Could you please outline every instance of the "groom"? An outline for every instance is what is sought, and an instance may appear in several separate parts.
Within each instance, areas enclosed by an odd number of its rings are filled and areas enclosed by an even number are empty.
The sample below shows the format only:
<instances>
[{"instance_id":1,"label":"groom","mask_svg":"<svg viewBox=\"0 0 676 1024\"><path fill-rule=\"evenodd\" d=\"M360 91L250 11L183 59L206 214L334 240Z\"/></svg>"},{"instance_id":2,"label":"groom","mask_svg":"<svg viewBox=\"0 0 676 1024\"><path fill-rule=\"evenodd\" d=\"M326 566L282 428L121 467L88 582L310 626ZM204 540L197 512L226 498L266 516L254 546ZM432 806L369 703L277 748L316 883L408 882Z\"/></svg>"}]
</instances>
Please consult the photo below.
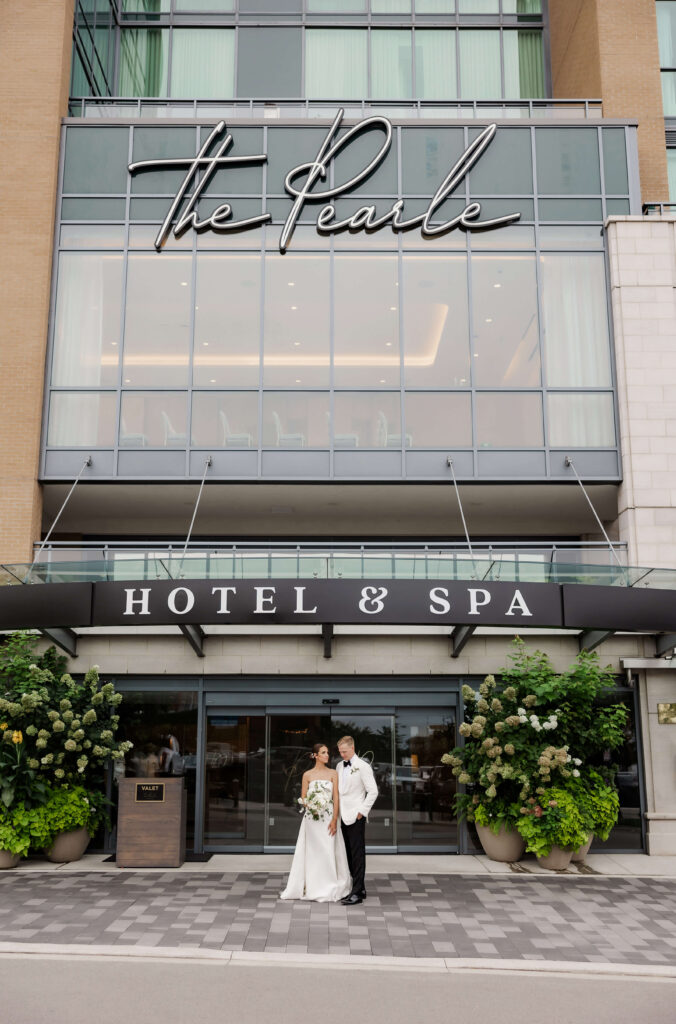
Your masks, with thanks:
<instances>
[{"instance_id":1,"label":"groom","mask_svg":"<svg viewBox=\"0 0 676 1024\"><path fill-rule=\"evenodd\" d=\"M338 743L338 749L341 759L337 767L340 800L341 828L345 843L349 868L352 879L352 892L340 901L345 905L360 904L366 896L365 885L365 825L368 814L378 795L378 791L373 772L370 765L355 754L354 739L350 736L344 736Z\"/></svg>"}]
</instances>

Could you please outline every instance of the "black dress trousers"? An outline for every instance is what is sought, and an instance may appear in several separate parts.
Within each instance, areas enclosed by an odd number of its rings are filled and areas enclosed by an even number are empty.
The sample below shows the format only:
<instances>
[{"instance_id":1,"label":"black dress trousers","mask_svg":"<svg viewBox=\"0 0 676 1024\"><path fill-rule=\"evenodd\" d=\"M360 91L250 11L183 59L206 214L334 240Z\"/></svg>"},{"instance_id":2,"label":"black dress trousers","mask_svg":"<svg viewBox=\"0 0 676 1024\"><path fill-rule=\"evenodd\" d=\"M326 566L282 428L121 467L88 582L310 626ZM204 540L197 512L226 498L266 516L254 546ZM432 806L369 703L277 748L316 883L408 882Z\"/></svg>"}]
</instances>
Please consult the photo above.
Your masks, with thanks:
<instances>
[{"instance_id":1,"label":"black dress trousers","mask_svg":"<svg viewBox=\"0 0 676 1024\"><path fill-rule=\"evenodd\" d=\"M341 829L345 843L349 870L352 877L352 888L351 892L359 895L365 890L365 832L366 818L363 817L348 825L341 821Z\"/></svg>"}]
</instances>

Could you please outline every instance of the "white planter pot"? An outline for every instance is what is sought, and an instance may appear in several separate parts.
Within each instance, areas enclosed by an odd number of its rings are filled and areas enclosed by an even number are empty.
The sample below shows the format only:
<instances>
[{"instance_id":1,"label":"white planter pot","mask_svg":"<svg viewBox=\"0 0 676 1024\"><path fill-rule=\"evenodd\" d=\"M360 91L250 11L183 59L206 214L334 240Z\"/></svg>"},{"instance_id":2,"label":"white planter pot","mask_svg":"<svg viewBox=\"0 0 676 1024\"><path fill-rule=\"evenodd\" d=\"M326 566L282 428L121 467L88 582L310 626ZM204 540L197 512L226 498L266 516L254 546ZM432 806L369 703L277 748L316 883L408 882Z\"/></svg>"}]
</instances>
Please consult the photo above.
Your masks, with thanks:
<instances>
[{"instance_id":1,"label":"white planter pot","mask_svg":"<svg viewBox=\"0 0 676 1024\"><path fill-rule=\"evenodd\" d=\"M497 834L493 833L489 827L477 824L476 828L485 853L492 860L502 862L516 862L523 856L525 849L525 842L516 830L507 831L503 824Z\"/></svg>"}]
</instances>

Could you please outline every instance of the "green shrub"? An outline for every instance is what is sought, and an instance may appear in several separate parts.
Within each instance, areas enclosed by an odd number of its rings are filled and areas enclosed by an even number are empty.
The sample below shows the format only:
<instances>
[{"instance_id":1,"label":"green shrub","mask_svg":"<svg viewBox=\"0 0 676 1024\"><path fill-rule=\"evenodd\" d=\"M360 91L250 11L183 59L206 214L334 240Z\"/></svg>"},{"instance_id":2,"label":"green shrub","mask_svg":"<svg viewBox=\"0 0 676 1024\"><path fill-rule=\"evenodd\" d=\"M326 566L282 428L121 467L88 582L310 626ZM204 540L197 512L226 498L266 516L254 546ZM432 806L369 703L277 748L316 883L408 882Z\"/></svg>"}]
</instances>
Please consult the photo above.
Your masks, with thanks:
<instances>
[{"instance_id":1,"label":"green shrub","mask_svg":"<svg viewBox=\"0 0 676 1024\"><path fill-rule=\"evenodd\" d=\"M18 854L23 857L27 856L30 845L30 814L22 802L18 802L10 810L0 804L0 850L4 850L14 855Z\"/></svg>"},{"instance_id":2,"label":"green shrub","mask_svg":"<svg viewBox=\"0 0 676 1024\"><path fill-rule=\"evenodd\" d=\"M33 808L29 813L30 844L32 849L43 849L51 847L58 834L84 828L93 836L101 822L101 811L92 797L84 788L79 786L69 787L52 788L46 803Z\"/></svg>"},{"instance_id":3,"label":"green shrub","mask_svg":"<svg viewBox=\"0 0 676 1024\"><path fill-rule=\"evenodd\" d=\"M573 796L566 790L556 787L550 787L536 799L530 797L520 809L521 817L516 827L526 844L526 852L532 852L539 857L548 856L554 846L576 851L588 841L589 833Z\"/></svg>"}]
</instances>

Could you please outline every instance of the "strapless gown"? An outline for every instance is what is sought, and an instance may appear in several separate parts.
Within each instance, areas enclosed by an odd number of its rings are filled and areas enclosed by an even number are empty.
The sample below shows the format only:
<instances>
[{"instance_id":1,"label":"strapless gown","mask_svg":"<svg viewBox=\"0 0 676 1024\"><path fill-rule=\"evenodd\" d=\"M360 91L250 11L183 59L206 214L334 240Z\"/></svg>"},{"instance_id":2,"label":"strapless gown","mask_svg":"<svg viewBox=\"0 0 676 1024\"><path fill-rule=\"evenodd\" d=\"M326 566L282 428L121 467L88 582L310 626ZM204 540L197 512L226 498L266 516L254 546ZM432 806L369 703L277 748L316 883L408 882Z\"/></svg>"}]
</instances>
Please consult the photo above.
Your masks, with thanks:
<instances>
[{"instance_id":1,"label":"strapless gown","mask_svg":"<svg viewBox=\"0 0 676 1024\"><path fill-rule=\"evenodd\" d=\"M336 902L351 892L351 881L344 841L339 821L336 836L329 835L328 826L334 808L331 801L330 812L325 819L316 822L307 814L303 815L287 884L281 895L281 899L326 902ZM330 798L334 790L331 780L312 780L309 785L308 796L314 787L321 787Z\"/></svg>"}]
</instances>

